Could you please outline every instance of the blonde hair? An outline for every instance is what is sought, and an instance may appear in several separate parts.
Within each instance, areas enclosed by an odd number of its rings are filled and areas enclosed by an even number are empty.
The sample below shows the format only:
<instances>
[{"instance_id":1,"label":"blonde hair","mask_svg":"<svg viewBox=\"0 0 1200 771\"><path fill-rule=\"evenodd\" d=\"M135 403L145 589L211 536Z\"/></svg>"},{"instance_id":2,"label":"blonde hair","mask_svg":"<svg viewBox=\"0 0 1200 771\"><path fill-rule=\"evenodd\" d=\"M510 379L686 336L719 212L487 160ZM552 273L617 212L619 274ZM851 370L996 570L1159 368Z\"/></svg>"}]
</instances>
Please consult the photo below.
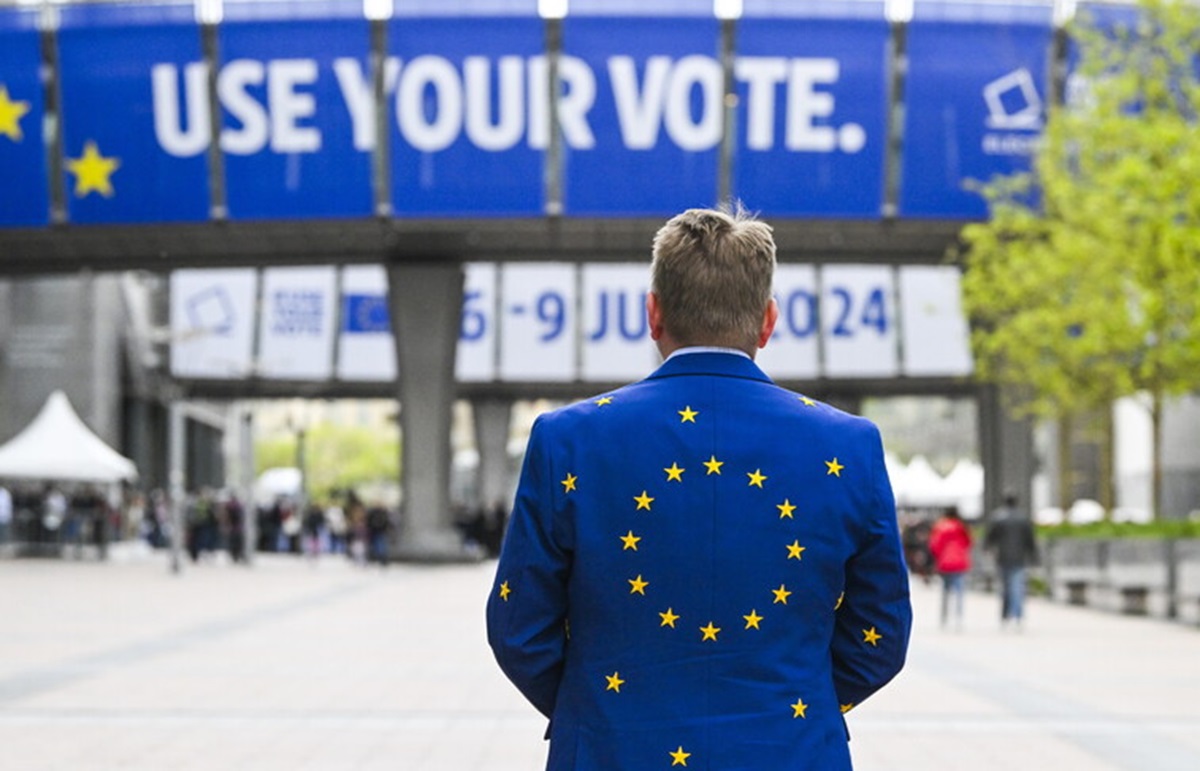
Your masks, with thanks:
<instances>
[{"instance_id":1,"label":"blonde hair","mask_svg":"<svg viewBox=\"0 0 1200 771\"><path fill-rule=\"evenodd\" d=\"M657 297L665 330L679 345L706 345L732 347L752 352L756 346L765 308L770 303L776 250L771 227L746 212L739 206L719 209L690 209L670 219L656 234L653 246L651 289Z\"/></svg>"}]
</instances>

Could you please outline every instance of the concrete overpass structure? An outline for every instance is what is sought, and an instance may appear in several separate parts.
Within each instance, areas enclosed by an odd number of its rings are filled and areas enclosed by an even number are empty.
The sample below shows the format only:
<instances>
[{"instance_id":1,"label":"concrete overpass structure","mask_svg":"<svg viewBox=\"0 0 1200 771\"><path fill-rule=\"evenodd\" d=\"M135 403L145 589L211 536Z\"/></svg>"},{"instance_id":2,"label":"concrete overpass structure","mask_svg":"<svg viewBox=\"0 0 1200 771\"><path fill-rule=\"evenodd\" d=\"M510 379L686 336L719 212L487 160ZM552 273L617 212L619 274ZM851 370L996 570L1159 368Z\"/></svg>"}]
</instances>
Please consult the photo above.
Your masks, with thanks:
<instances>
[{"instance_id":1,"label":"concrete overpass structure","mask_svg":"<svg viewBox=\"0 0 1200 771\"><path fill-rule=\"evenodd\" d=\"M350 382L337 378L155 378L132 403L281 396L385 395L401 401L406 505L402 552L415 560L461 557L450 523L448 427L456 394L485 403L484 446L506 427L505 401L531 395L578 398L618 383L594 378L456 380L454 367L463 303L464 264L484 262L597 264L645 262L656 227L675 211L737 197L774 226L782 265L888 269L942 265L961 225L986 211L966 181L1026 169L1047 103L1063 93L1067 51L1053 4L918 3L910 16L887 15L891 2L793 4L746 0L739 18L716 18L708 1L572 2L566 18L542 18L533 0L380 4L332 1L306 3L130 3L0 8L0 161L11 171L0 189L0 275L15 277L306 265L377 265L385 268L397 374L393 381ZM891 370L861 374L825 366L839 332L829 317L812 329L819 367L780 381L853 411L865 396L914 393L971 396L979 400L988 507L1005 487L1028 490L1033 465L1029 425L1008 419L996 393L955 372L908 374L894 327L902 299L888 283ZM818 286L811 302L834 308Z\"/></svg>"}]
</instances>

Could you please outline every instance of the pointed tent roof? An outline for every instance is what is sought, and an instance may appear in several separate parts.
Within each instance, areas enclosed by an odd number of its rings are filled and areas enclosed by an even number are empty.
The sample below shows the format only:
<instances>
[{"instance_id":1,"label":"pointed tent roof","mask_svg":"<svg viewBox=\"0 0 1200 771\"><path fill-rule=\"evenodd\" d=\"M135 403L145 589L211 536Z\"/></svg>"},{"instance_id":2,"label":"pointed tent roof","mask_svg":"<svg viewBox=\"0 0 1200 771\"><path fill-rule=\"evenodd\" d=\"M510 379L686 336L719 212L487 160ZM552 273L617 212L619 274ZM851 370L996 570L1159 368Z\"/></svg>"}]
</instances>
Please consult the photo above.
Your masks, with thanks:
<instances>
[{"instance_id":1,"label":"pointed tent roof","mask_svg":"<svg viewBox=\"0 0 1200 771\"><path fill-rule=\"evenodd\" d=\"M42 409L24 430L0 447L0 478L58 481L111 482L136 478L138 474L134 463L111 448L89 429L79 417L62 391L58 390L49 396Z\"/></svg>"}]
</instances>

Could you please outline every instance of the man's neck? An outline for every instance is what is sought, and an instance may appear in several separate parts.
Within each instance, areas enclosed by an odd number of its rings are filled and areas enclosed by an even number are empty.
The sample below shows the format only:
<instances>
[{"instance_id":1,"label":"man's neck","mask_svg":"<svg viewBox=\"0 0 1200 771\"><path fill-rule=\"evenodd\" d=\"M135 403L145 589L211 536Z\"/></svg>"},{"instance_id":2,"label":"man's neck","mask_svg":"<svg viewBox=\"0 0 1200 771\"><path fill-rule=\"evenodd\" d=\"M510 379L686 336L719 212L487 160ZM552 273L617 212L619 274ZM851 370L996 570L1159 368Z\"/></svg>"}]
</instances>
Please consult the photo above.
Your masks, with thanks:
<instances>
[{"instance_id":1,"label":"man's neck","mask_svg":"<svg viewBox=\"0 0 1200 771\"><path fill-rule=\"evenodd\" d=\"M728 347L716 346L680 346L664 356L664 361L679 355L686 355L700 353L717 353L744 357L752 360L753 356L740 349Z\"/></svg>"}]
</instances>

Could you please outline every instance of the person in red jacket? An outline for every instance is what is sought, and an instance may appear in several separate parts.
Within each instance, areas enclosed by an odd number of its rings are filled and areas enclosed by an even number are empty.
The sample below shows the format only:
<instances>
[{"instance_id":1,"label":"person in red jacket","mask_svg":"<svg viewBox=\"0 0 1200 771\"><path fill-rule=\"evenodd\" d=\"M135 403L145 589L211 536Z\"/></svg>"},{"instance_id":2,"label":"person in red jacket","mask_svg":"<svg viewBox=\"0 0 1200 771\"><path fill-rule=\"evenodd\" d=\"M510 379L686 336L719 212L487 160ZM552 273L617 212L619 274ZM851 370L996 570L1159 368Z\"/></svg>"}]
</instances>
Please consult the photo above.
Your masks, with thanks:
<instances>
[{"instance_id":1,"label":"person in red jacket","mask_svg":"<svg viewBox=\"0 0 1200 771\"><path fill-rule=\"evenodd\" d=\"M947 508L943 515L934 525L931 531L929 546L934 558L936 568L943 581L943 590L941 608L941 623L944 628L949 620L951 597L954 601L954 612L956 627L962 629L963 601L965 577L971 566L972 535L954 506Z\"/></svg>"}]
</instances>

